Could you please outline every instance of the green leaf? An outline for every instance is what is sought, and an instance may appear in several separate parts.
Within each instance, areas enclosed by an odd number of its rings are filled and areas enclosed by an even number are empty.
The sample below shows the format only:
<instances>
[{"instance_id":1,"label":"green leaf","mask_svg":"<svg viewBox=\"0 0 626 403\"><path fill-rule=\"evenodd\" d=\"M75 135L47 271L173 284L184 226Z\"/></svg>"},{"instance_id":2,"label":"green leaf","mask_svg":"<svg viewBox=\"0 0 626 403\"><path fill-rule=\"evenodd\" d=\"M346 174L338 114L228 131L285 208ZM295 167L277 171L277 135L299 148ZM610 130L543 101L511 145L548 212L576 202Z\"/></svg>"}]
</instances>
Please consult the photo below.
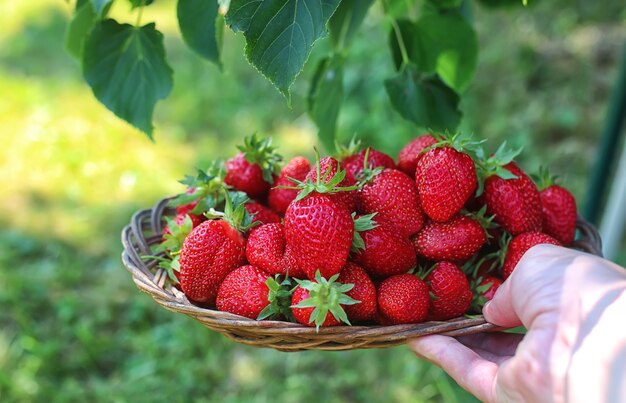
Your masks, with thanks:
<instances>
[{"instance_id":1,"label":"green leaf","mask_svg":"<svg viewBox=\"0 0 626 403\"><path fill-rule=\"evenodd\" d=\"M343 57L336 55L330 58L325 58L321 60L313 77L308 97L308 110L309 114L319 129L318 136L321 142L328 151L333 152L335 145L335 137L337 120L343 100Z\"/></svg>"},{"instance_id":2,"label":"green leaf","mask_svg":"<svg viewBox=\"0 0 626 403\"><path fill-rule=\"evenodd\" d=\"M111 5L112 0L89 0L93 6L93 8L96 12L96 14L100 16L105 15L108 10L110 5Z\"/></svg>"},{"instance_id":3,"label":"green leaf","mask_svg":"<svg viewBox=\"0 0 626 403\"><path fill-rule=\"evenodd\" d=\"M393 78L385 80L385 86L393 107L406 119L421 127L439 131L454 131L458 125L461 117L461 113L458 108L459 96L442 82L438 77L419 77L417 72L413 66L408 66Z\"/></svg>"},{"instance_id":4,"label":"green leaf","mask_svg":"<svg viewBox=\"0 0 626 403\"><path fill-rule=\"evenodd\" d=\"M459 12L455 11L429 12L422 16L417 22L401 19L396 21L410 61L423 73L437 73L447 85L458 92L464 91L473 78L476 68L478 53L478 43L476 34L473 28ZM403 61L396 32L392 29L390 36L390 46L396 69L401 70Z\"/></svg>"},{"instance_id":5,"label":"green leaf","mask_svg":"<svg viewBox=\"0 0 626 403\"><path fill-rule=\"evenodd\" d=\"M153 23L140 27L135 27L128 24L121 24L108 18L96 25L85 42L83 58L83 74L97 99L118 116L144 132L151 138L153 133L152 118L154 108L157 101L168 96L173 86L172 70L166 62L162 34L156 30Z\"/></svg>"},{"instance_id":6,"label":"green leaf","mask_svg":"<svg viewBox=\"0 0 626 403\"><path fill-rule=\"evenodd\" d=\"M477 36L473 28L457 10L443 13L430 13L422 16L417 22L420 45L427 69L437 72L443 81L458 92L464 91L473 78L476 68L478 53L478 43Z\"/></svg>"},{"instance_id":7,"label":"green leaf","mask_svg":"<svg viewBox=\"0 0 626 403\"><path fill-rule=\"evenodd\" d=\"M92 4L87 0L79 0L76 5L76 9L67 29L65 39L65 46L68 52L73 56L79 60L82 56L85 38L93 28L97 19L97 15Z\"/></svg>"},{"instance_id":8,"label":"green leaf","mask_svg":"<svg viewBox=\"0 0 626 403\"><path fill-rule=\"evenodd\" d=\"M400 35L410 61L417 66L419 71L425 71L427 68L421 54L418 29L415 22L405 19L396 19L395 23L397 27L397 31L392 28L389 35L389 44L395 66L398 71L403 68L403 59L398 37Z\"/></svg>"},{"instance_id":9,"label":"green leaf","mask_svg":"<svg viewBox=\"0 0 626 403\"><path fill-rule=\"evenodd\" d=\"M336 49L343 49L346 43L351 41L364 19L370 6L373 4L374 0L342 0L337 9L329 21L328 26L331 39Z\"/></svg>"},{"instance_id":10,"label":"green leaf","mask_svg":"<svg viewBox=\"0 0 626 403\"><path fill-rule=\"evenodd\" d=\"M217 1L195 0L178 0L177 7L177 14L180 31L185 42L190 48L201 56L221 67L220 58L220 46L218 43L218 30L223 29L223 24L217 22L218 12L218 5Z\"/></svg>"},{"instance_id":11,"label":"green leaf","mask_svg":"<svg viewBox=\"0 0 626 403\"><path fill-rule=\"evenodd\" d=\"M289 89L297 76L301 71L310 54L312 47L316 40L325 35L327 22L334 12L341 0L232 0L226 18L226 23L235 31L242 31L246 39L245 53L248 61L276 86L281 93L290 101Z\"/></svg>"},{"instance_id":12,"label":"green leaf","mask_svg":"<svg viewBox=\"0 0 626 403\"><path fill-rule=\"evenodd\" d=\"M133 9L144 6L147 6L153 3L154 0L129 0L131 4L131 8Z\"/></svg>"},{"instance_id":13,"label":"green leaf","mask_svg":"<svg viewBox=\"0 0 626 403\"><path fill-rule=\"evenodd\" d=\"M462 0L428 0L428 4L429 3L436 7L440 9L446 9L460 7L462 2Z\"/></svg>"}]
</instances>

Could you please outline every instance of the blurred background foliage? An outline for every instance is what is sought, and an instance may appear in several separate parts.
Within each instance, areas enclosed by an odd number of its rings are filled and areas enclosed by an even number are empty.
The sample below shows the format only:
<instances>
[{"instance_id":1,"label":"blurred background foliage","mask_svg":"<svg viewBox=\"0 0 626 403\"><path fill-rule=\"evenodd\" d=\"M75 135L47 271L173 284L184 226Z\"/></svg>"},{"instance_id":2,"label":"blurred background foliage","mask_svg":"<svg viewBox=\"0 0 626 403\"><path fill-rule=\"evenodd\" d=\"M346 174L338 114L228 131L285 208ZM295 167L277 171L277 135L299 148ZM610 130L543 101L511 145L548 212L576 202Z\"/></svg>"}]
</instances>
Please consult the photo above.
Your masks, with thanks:
<instances>
[{"instance_id":1,"label":"blurred background foliage","mask_svg":"<svg viewBox=\"0 0 626 403\"><path fill-rule=\"evenodd\" d=\"M415 358L405 347L373 351L284 353L237 345L188 318L165 311L136 289L120 261L119 233L133 212L183 188L176 181L214 158L229 158L242 137L255 131L273 137L286 157L310 152L316 141L315 129L304 113L308 81L300 78L294 86L293 109L288 109L282 97L243 60L243 38L227 32L224 45L224 72L198 58L183 45L177 31L174 1L161 1L146 9L144 21L153 20L166 35L166 48L175 73L175 89L156 109L156 143L117 119L95 100L81 77L80 67L63 49L64 32L73 5L60 0L40 0L36 2L0 2L0 305L0 401L220 401L227 402L376 401L407 402L472 400L440 370ZM530 7L488 9L476 4L473 11L480 42L478 73L463 99L463 129L487 140L492 150L504 139L513 145L525 147L520 163L531 172L541 163L551 167L582 202L626 32L626 13L621 0L597 2L556 0L532 2ZM373 8L350 51L345 83L347 97L339 121L339 134L344 140L355 134L394 156L405 142L419 133L391 109L381 82L393 72L386 45L387 29L377 6ZM311 58L323 57L329 46L322 41ZM126 4L115 3L113 14L128 15Z\"/></svg>"}]
</instances>

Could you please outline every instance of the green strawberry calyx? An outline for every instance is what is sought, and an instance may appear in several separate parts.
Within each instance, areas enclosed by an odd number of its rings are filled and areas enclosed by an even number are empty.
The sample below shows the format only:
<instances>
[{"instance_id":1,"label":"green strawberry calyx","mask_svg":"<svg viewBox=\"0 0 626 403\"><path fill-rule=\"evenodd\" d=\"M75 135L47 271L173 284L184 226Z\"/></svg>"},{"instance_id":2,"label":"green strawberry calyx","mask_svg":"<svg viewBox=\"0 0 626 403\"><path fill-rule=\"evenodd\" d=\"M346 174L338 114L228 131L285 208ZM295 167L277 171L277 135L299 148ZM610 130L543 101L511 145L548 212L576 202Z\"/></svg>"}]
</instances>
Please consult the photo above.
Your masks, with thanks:
<instances>
[{"instance_id":1,"label":"green strawberry calyx","mask_svg":"<svg viewBox=\"0 0 626 403\"><path fill-rule=\"evenodd\" d=\"M165 218L169 232L163 236L164 241L158 245L155 249L158 252L168 252L174 254L178 253L182 247L182 245L187 236L193 229L193 223L189 215L186 215L182 223L178 225L175 220L169 217L165 217Z\"/></svg>"},{"instance_id":2,"label":"green strawberry calyx","mask_svg":"<svg viewBox=\"0 0 626 403\"><path fill-rule=\"evenodd\" d=\"M336 281L340 274L334 275L328 279L323 278L319 270L315 274L315 281L295 279L295 280L301 288L309 291L309 298L302 300L298 304L290 306L293 308L314 308L310 316L309 323L315 323L317 332L320 326L322 326L329 312L338 320L351 326L345 311L341 305L351 305L361 303L345 294L354 287L354 284L342 284Z\"/></svg>"},{"instance_id":3,"label":"green strawberry calyx","mask_svg":"<svg viewBox=\"0 0 626 403\"><path fill-rule=\"evenodd\" d=\"M374 177L378 175L383 171L383 167L374 167L369 161L369 155L371 148L368 147L364 155L363 165L363 169L357 176L357 181L358 186L362 187L363 185L372 181Z\"/></svg>"},{"instance_id":4,"label":"green strawberry calyx","mask_svg":"<svg viewBox=\"0 0 626 403\"><path fill-rule=\"evenodd\" d=\"M531 177L534 181L539 191L545 190L551 186L558 184L559 180L558 176L551 175L547 167L543 166L540 166L539 171L535 174L531 175Z\"/></svg>"},{"instance_id":5,"label":"green strawberry calyx","mask_svg":"<svg viewBox=\"0 0 626 403\"><path fill-rule=\"evenodd\" d=\"M273 183L274 179L274 175L278 175L280 172L280 165L283 159L281 155L276 152L276 147L272 146L272 141L271 137L262 139L258 139L256 133L253 134L244 138L244 145L238 145L237 148L243 153L244 157L249 163L258 165L263 170L263 179L269 183Z\"/></svg>"},{"instance_id":6,"label":"green strawberry calyx","mask_svg":"<svg viewBox=\"0 0 626 403\"><path fill-rule=\"evenodd\" d=\"M171 283L174 285L179 283L176 273L180 272L179 253L175 254L171 254L166 252L165 256L159 255L146 255L142 256L142 259L155 259L158 263L158 267L162 269L166 272Z\"/></svg>"},{"instance_id":7,"label":"green strawberry calyx","mask_svg":"<svg viewBox=\"0 0 626 403\"><path fill-rule=\"evenodd\" d=\"M224 212L218 211L212 208L204 214L208 219L223 219L234 229L242 233L243 233L256 226L262 223L254 220L254 214L250 214L245 207L245 204L251 200L248 197L244 192L236 191L229 191L224 188Z\"/></svg>"},{"instance_id":8,"label":"green strawberry calyx","mask_svg":"<svg viewBox=\"0 0 626 403\"><path fill-rule=\"evenodd\" d=\"M434 263L429 266L419 265L413 272L420 280L425 281L425 279L429 276L432 271L434 271L438 264L439 263Z\"/></svg>"},{"instance_id":9,"label":"green strawberry calyx","mask_svg":"<svg viewBox=\"0 0 626 403\"><path fill-rule=\"evenodd\" d=\"M357 139L355 134L351 139L348 145L339 144L336 140L335 147L337 151L335 154L335 158L339 161L343 161L344 159L348 157L356 154L360 151L362 147L362 143L360 139Z\"/></svg>"},{"instance_id":10,"label":"green strawberry calyx","mask_svg":"<svg viewBox=\"0 0 626 403\"><path fill-rule=\"evenodd\" d=\"M292 295L296 287L290 278L279 275L267 279L266 284L269 290L268 295L268 305L262 310L256 320L273 319L278 319L285 318L292 322L296 321L290 308Z\"/></svg>"},{"instance_id":11,"label":"green strawberry calyx","mask_svg":"<svg viewBox=\"0 0 626 403\"><path fill-rule=\"evenodd\" d=\"M473 279L477 278L479 269L487 262L491 262L488 269L487 273L496 273L502 265L503 261L503 257L499 250L480 256L476 255L475 257L471 259L461 266L461 270L468 275L469 278Z\"/></svg>"},{"instance_id":12,"label":"green strawberry calyx","mask_svg":"<svg viewBox=\"0 0 626 403\"><path fill-rule=\"evenodd\" d=\"M177 207L192 203L197 201L196 206L189 212L193 214L200 215L212 208L214 208L223 202L223 195L225 171L224 165L222 161L213 161L206 171L197 168L197 173L195 177L187 175L184 179L178 182L187 186L187 192L178 195L170 201L170 206Z\"/></svg>"},{"instance_id":13,"label":"green strawberry calyx","mask_svg":"<svg viewBox=\"0 0 626 403\"><path fill-rule=\"evenodd\" d=\"M478 313L482 312L482 307L489 301L484 295L494 284L494 282L488 282L481 285L483 278L482 276L475 279L470 283L470 287L473 293L473 296L469 311Z\"/></svg>"},{"instance_id":14,"label":"green strawberry calyx","mask_svg":"<svg viewBox=\"0 0 626 403\"><path fill-rule=\"evenodd\" d=\"M521 152L522 148L515 149L515 150L507 148L505 140L498 148L495 153L487 157L483 148L479 148L476 154L476 161L478 180L478 186L476 194L477 197L483 193L485 180L494 175L506 180L513 179L517 179L517 176L504 167L506 165L512 162Z\"/></svg>"},{"instance_id":15,"label":"green strawberry calyx","mask_svg":"<svg viewBox=\"0 0 626 403\"><path fill-rule=\"evenodd\" d=\"M316 147L315 149L316 161L316 181L309 179L302 181L289 177L287 178L295 184L295 186L277 186L274 188L300 190L294 201L298 201L304 199L305 197L314 192L322 194L331 194L359 189L359 185L347 186L338 186L346 178L346 171L343 169L339 169L333 177L328 180L330 174L331 166L322 175L321 171L319 153Z\"/></svg>"},{"instance_id":16,"label":"green strawberry calyx","mask_svg":"<svg viewBox=\"0 0 626 403\"><path fill-rule=\"evenodd\" d=\"M487 140L475 140L472 135L466 132L457 132L451 135L448 131L441 133L433 133L432 135L437 141L437 142L423 149L419 154L424 154L435 148L446 147L450 147L459 152L467 153L473 157L478 153L482 145Z\"/></svg>"},{"instance_id":17,"label":"green strawberry calyx","mask_svg":"<svg viewBox=\"0 0 626 403\"><path fill-rule=\"evenodd\" d=\"M376 228L379 225L372 219L378 214L376 212L366 215L361 216L357 218L356 216L356 212L352 212L352 217L354 224L354 229L353 240L351 246L351 252L355 253L359 253L361 250L365 250L366 248L364 241L360 233L366 231Z\"/></svg>"}]
</instances>

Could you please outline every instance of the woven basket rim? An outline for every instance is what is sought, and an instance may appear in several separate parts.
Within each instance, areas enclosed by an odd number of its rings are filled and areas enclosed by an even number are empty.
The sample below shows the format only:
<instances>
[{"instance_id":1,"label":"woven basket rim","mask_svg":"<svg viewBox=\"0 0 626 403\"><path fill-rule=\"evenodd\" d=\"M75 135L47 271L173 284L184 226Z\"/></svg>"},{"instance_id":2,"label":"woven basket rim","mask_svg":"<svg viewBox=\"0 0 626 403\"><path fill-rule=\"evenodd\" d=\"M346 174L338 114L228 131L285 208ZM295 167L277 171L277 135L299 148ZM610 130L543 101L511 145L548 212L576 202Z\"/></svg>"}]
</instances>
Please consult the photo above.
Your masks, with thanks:
<instances>
[{"instance_id":1,"label":"woven basket rim","mask_svg":"<svg viewBox=\"0 0 626 403\"><path fill-rule=\"evenodd\" d=\"M485 321L481 314L471 317L461 317L446 321L434 321L412 324L383 326L379 325L365 325L322 327L318 330L314 328L291 322L266 320L260 321L196 305L190 302L181 291L166 282L167 274L163 269L157 268L155 259L143 260L142 256L153 255L151 247L161 242L165 215L174 215L174 210L166 206L171 198L163 198L151 208L137 211L132 217L129 224L122 230L121 237L123 248L121 256L123 264L130 273L134 282L139 289L152 297L159 305L171 311L189 316L199 321L210 329L217 331L238 342L259 347L270 347L281 351L320 350L340 350L389 347L403 344L410 338L431 334L439 334L457 336L503 329ZM572 247L601 257L601 241L596 228L581 217L577 221L578 236Z\"/></svg>"}]
</instances>

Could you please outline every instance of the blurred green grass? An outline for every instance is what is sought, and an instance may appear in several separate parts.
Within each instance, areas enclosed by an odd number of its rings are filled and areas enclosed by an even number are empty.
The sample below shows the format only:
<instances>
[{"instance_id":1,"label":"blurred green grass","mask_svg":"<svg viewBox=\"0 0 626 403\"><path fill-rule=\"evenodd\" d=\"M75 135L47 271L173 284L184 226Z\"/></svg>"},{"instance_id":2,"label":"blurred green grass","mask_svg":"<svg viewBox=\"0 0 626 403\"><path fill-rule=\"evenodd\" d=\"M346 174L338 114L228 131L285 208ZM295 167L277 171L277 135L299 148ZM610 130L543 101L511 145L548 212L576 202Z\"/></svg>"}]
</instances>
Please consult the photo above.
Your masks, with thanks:
<instances>
[{"instance_id":1,"label":"blurred green grass","mask_svg":"<svg viewBox=\"0 0 626 403\"><path fill-rule=\"evenodd\" d=\"M226 34L223 73L199 59L182 45L173 19L175 2L158 2L146 11L145 20L155 19L166 35L166 48L176 72L174 93L157 107L155 144L98 105L80 77L80 66L63 50L63 36L71 6L57 0L0 3L0 174L0 318L0 401L296 401L391 401L395 402L468 401L473 400L440 370L415 358L405 347L372 351L283 353L237 345L188 318L165 311L136 289L120 261L119 233L135 210L149 206L162 197L182 190L176 179L215 158L227 158L242 137L255 131L272 136L286 156L309 153L316 142L314 126L303 113L307 88L304 78L294 85L294 108L287 108L281 96L242 59L242 38ZM626 16L618 1L571 3L564 1L542 2L527 10L489 11L474 9L481 46L479 71L463 102L466 115L463 128L487 139L493 148L503 139L525 148L521 163L531 171L541 163L551 166L582 201L621 46L626 36ZM350 50L346 81L347 100L340 118L340 136L345 140L355 133L394 156L405 141L419 133L391 110L380 83L392 71L379 15L375 13L365 21L361 39ZM322 40L311 60L324 54L327 45ZM125 6L117 2L113 14L125 15ZM311 73L313 62L302 75Z\"/></svg>"}]
</instances>

